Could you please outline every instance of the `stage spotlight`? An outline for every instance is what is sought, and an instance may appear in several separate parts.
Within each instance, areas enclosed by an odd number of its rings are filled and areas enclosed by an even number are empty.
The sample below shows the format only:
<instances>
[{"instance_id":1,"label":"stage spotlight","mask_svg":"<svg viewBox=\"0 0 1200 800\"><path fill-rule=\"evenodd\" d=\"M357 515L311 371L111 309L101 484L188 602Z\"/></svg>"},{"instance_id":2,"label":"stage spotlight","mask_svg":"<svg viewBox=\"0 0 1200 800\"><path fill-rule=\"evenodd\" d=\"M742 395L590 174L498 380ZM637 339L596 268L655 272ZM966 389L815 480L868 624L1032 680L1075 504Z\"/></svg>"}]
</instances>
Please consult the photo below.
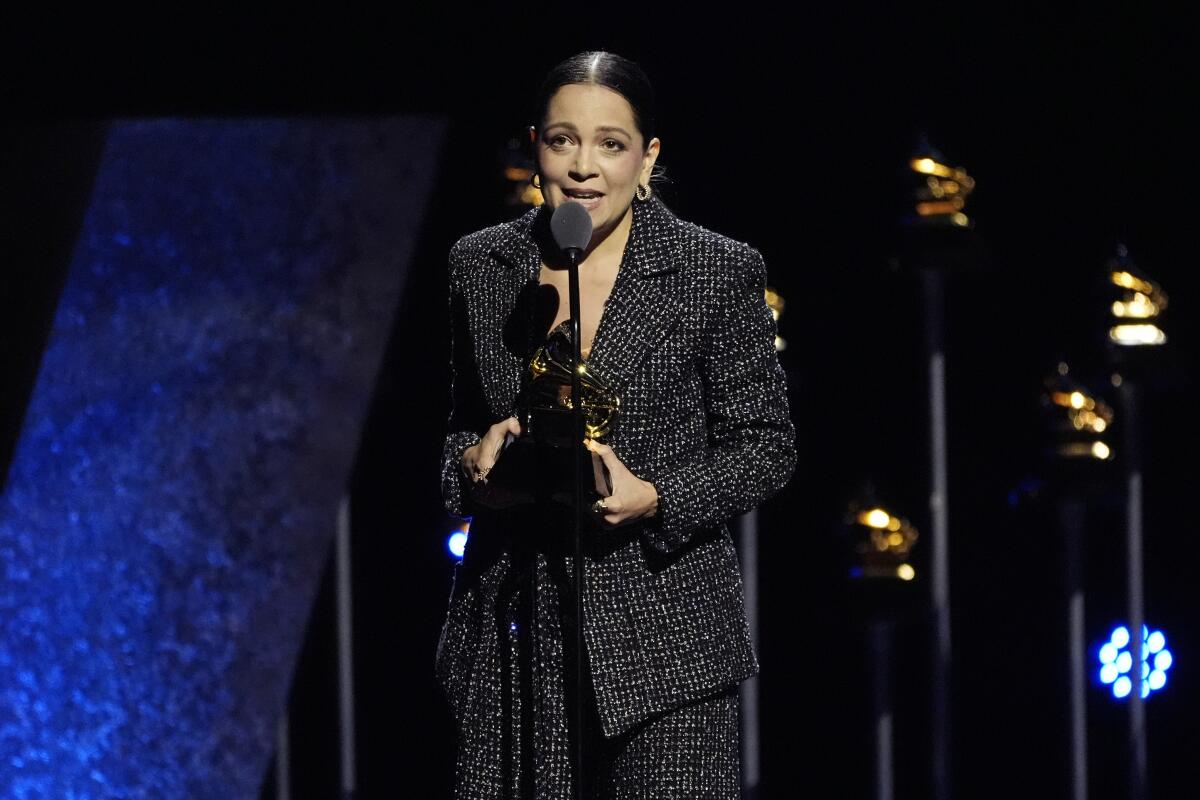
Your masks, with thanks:
<instances>
[{"instance_id":1,"label":"stage spotlight","mask_svg":"<svg viewBox=\"0 0 1200 800\"><path fill-rule=\"evenodd\" d=\"M1129 642L1131 638L1128 628L1124 626L1118 626L1112 633L1109 640L1118 648L1124 648Z\"/></svg>"},{"instance_id":2,"label":"stage spotlight","mask_svg":"<svg viewBox=\"0 0 1200 800\"><path fill-rule=\"evenodd\" d=\"M466 544L468 537L468 527L453 531L447 538L446 547L451 556L457 559L461 560L464 554Z\"/></svg>"},{"instance_id":3,"label":"stage spotlight","mask_svg":"<svg viewBox=\"0 0 1200 800\"><path fill-rule=\"evenodd\" d=\"M1054 438L1053 454L1059 458L1068 459L1084 458L1105 461L1112 457L1112 449L1104 438L1114 422L1114 410L1093 391L1071 377L1069 366L1062 361L1054 374L1045 380L1042 404L1047 412L1047 424Z\"/></svg>"},{"instance_id":4,"label":"stage spotlight","mask_svg":"<svg viewBox=\"0 0 1200 800\"><path fill-rule=\"evenodd\" d=\"M1167 682L1167 673L1173 662L1173 658L1166 646L1166 636L1160 631L1150 631L1147 626L1143 626L1142 664L1135 673L1132 650L1125 649L1130 645L1130 630L1125 626L1119 626L1113 630L1108 641L1099 648L1098 657L1100 662L1099 679L1102 684L1111 685L1113 697L1123 699L1133 691L1135 674L1140 684L1141 697L1145 697L1164 688Z\"/></svg>"},{"instance_id":5,"label":"stage spotlight","mask_svg":"<svg viewBox=\"0 0 1200 800\"><path fill-rule=\"evenodd\" d=\"M1109 330L1109 340L1119 346L1152 346L1165 344L1167 340L1166 333L1157 325L1161 314L1167 308L1168 297L1159 285L1136 270L1125 246L1118 245L1116 256L1108 263L1109 283L1117 289L1118 295L1111 305L1111 313L1114 321Z\"/></svg>"}]
</instances>

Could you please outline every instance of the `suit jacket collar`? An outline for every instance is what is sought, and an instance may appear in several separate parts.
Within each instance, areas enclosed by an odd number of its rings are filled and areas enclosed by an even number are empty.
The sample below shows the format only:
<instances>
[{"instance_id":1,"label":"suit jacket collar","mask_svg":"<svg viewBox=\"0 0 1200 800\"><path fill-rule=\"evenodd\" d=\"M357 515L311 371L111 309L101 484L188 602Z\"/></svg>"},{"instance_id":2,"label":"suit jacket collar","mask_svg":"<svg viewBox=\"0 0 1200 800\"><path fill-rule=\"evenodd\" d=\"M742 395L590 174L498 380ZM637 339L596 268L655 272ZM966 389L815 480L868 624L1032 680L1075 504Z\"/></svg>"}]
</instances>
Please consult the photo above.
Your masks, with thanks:
<instances>
[{"instance_id":1,"label":"suit jacket collar","mask_svg":"<svg viewBox=\"0 0 1200 800\"><path fill-rule=\"evenodd\" d=\"M647 201L634 201L632 205L634 215L629 239L621 267L622 272L627 270L633 277L645 277L675 270L679 265L678 251L679 239L672 234L675 227L683 224L657 196ZM544 205L531 210L509 224L502 235L491 248L491 252L510 268L523 270L532 277L536 277L540 261L540 252L538 246L539 232L547 235L551 211Z\"/></svg>"},{"instance_id":2,"label":"suit jacket collar","mask_svg":"<svg viewBox=\"0 0 1200 800\"><path fill-rule=\"evenodd\" d=\"M656 196L647 201L634 201L631 232L611 294L606 304L587 360L592 371L620 392L639 368L646 352L657 346L678 320L682 303L679 271L687 257L683 224ZM543 206L530 211L510 224L490 251L513 275L512 286L516 290L539 277L541 259L537 242L540 236L537 226L548 225L551 211Z\"/></svg>"}]
</instances>

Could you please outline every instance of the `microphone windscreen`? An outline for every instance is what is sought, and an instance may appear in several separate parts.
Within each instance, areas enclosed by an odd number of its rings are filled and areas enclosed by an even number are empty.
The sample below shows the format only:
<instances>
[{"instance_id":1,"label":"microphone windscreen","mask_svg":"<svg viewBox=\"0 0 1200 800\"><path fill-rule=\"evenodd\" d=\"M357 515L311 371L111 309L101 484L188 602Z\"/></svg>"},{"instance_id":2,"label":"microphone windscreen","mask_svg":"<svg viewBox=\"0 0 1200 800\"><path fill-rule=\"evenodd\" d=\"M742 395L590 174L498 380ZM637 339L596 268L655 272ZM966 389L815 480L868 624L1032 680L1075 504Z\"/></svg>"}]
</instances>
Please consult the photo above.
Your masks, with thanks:
<instances>
[{"instance_id":1,"label":"microphone windscreen","mask_svg":"<svg viewBox=\"0 0 1200 800\"><path fill-rule=\"evenodd\" d=\"M554 210L550 224L553 236L557 245L564 251L575 249L581 251L585 250L591 238L593 226L591 218L586 209L578 202L567 202Z\"/></svg>"}]
</instances>

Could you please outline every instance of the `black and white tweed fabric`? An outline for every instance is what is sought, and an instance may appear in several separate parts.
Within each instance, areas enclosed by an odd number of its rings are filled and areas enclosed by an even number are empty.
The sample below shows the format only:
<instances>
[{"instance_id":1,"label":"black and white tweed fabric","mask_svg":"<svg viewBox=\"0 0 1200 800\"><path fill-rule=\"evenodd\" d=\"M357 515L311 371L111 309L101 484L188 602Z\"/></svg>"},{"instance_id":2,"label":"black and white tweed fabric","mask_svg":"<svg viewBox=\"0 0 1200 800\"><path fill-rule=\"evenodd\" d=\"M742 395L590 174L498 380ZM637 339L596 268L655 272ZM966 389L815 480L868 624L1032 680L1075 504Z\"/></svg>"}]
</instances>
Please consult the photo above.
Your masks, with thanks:
<instances>
[{"instance_id":1,"label":"black and white tweed fabric","mask_svg":"<svg viewBox=\"0 0 1200 800\"><path fill-rule=\"evenodd\" d=\"M597 731L584 731L602 773L594 777L601 797L737 797L736 683L758 671L745 620L741 579L726 521L777 492L794 471L795 447L783 373L774 349L776 326L764 300L765 266L756 249L676 218L657 198L636 203L628 245L590 350L588 364L622 399L620 417L605 441L634 474L655 484L659 494L658 515L648 521L588 535L584 590L586 667L591 677L590 703ZM539 208L516 220L463 237L450 252L453 400L442 464L442 493L449 513L473 517L467 551L456 572L435 666L459 728L458 798L570 797L569 735L565 721L573 654L569 652L572 601L569 512L551 506L496 512L472 504L459 468L460 456L491 425L512 413L528 359L546 335L535 313L542 238L549 213Z\"/></svg>"}]
</instances>

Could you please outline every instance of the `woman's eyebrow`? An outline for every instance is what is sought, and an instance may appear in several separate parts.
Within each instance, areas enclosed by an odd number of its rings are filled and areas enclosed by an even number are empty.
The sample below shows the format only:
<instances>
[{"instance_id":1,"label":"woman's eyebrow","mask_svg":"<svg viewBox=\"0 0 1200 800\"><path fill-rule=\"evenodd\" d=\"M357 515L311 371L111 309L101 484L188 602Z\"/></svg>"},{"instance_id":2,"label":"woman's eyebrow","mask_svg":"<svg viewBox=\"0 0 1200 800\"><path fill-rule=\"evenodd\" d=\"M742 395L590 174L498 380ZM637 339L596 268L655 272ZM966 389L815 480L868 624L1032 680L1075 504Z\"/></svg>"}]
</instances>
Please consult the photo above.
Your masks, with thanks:
<instances>
[{"instance_id":1,"label":"woman's eyebrow","mask_svg":"<svg viewBox=\"0 0 1200 800\"><path fill-rule=\"evenodd\" d=\"M632 138L630 134L624 129L618 126L598 126L595 130L598 132L617 132L627 137Z\"/></svg>"},{"instance_id":2,"label":"woman's eyebrow","mask_svg":"<svg viewBox=\"0 0 1200 800\"><path fill-rule=\"evenodd\" d=\"M596 133L619 133L628 138L632 138L632 135L626 130L619 126L605 125L595 127ZM563 121L546 124L545 130L549 130L555 128L564 128L578 133L578 128L574 123Z\"/></svg>"}]
</instances>

